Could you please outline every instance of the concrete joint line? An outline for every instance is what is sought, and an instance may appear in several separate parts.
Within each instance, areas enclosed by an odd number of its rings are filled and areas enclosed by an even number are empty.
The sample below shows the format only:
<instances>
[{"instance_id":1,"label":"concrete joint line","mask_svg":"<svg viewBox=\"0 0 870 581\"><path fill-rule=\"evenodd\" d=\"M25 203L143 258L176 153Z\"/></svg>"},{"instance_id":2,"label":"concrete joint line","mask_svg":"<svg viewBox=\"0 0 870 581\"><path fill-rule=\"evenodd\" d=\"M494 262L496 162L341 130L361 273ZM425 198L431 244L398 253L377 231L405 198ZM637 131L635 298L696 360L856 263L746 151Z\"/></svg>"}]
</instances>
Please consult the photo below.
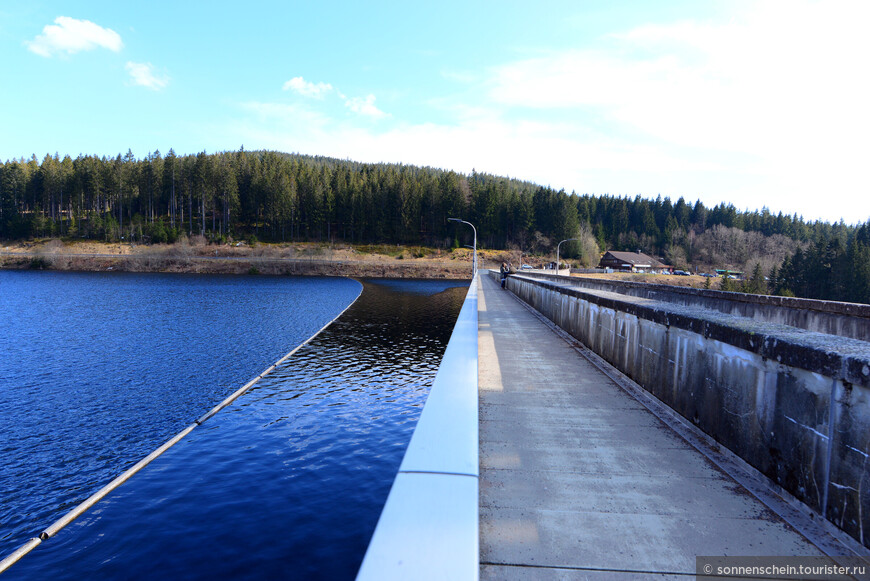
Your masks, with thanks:
<instances>
[{"instance_id":1,"label":"concrete joint line","mask_svg":"<svg viewBox=\"0 0 870 581\"><path fill-rule=\"evenodd\" d=\"M470 473L452 472L437 471L431 470L400 470L397 474L431 474L436 475L457 476L468 477L476 479L480 479L478 475Z\"/></svg>"},{"instance_id":2,"label":"concrete joint line","mask_svg":"<svg viewBox=\"0 0 870 581\"><path fill-rule=\"evenodd\" d=\"M576 571L605 572L632 574L657 575L670 575L690 577L695 577L696 573L689 573L677 571L669 571L638 569L623 569L592 567L585 567L565 565L525 564L503 562L481 562L481 566L496 566L529 569Z\"/></svg>"}]
</instances>

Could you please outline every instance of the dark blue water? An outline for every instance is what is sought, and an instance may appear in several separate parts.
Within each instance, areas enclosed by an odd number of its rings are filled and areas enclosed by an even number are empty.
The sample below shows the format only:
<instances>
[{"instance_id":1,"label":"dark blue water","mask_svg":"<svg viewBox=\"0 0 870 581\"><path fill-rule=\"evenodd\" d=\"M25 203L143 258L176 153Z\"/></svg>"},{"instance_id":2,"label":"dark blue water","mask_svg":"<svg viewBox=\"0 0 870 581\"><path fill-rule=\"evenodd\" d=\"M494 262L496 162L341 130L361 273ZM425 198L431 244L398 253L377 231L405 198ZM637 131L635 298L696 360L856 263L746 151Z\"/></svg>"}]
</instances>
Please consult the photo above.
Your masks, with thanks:
<instances>
[{"instance_id":1,"label":"dark blue water","mask_svg":"<svg viewBox=\"0 0 870 581\"><path fill-rule=\"evenodd\" d=\"M0 271L0 452L0 552L5 553L28 538L181 429L331 320L359 294L361 284L345 279L112 274Z\"/></svg>"},{"instance_id":2,"label":"dark blue water","mask_svg":"<svg viewBox=\"0 0 870 581\"><path fill-rule=\"evenodd\" d=\"M334 324L239 400L196 430L190 436L54 538L45 542L7 573L8 578L214 578L352 578L360 562L450 334L466 289L453 283L385 281L368 283L360 299ZM250 311L257 311L263 298L247 301L227 287L243 280L241 294L257 292L257 284L266 285L265 296L283 285L303 284L304 308L319 311L342 295L346 303L357 294L357 282L255 277L240 279L217 278L226 303L240 302L250 333L236 338L236 342L258 344L260 335L272 333L272 316L252 324ZM134 407L156 417L155 408L184 419L93 486L88 482L67 492L64 511L196 417L224 395L294 346L285 344L213 399L186 414L174 414L174 408L198 397L150 394ZM109 449L120 447L114 440L138 442L151 425L166 423L156 418L149 420L127 420L133 428L119 429L110 421ZM193 286L174 295L188 313L217 293L197 292L192 288L209 282L197 277L176 277L178 284ZM216 329L219 336L228 330L223 321L234 317L215 312L206 317L186 317L187 325ZM26 521L31 511L18 500L11 510L6 501L6 461L4 456L2 519ZM114 373L112 384L149 386L152 382L136 366L126 365L129 374ZM260 348L243 352L224 344L214 352L222 370ZM16 534L3 550L12 549L52 521L41 518L19 538ZM54 462L54 482L65 481L69 470L83 470L65 462ZM127 313L119 329L149 327L146 321ZM179 334L183 346L169 349L168 359L180 357L190 343L186 334ZM105 394L90 394L96 414L103 414ZM145 350L152 360L162 343L176 343L165 337ZM59 353L57 359L68 380L76 374ZM2 422L19 423L18 415L2 412ZM196 367L181 374L193 382L200 377ZM306 285L325 283L340 283L325 290ZM99 455L83 464L106 464ZM54 441L48 428L43 439ZM28 478L25 465L17 472ZM75 421L71 433L83 427Z\"/></svg>"}]
</instances>

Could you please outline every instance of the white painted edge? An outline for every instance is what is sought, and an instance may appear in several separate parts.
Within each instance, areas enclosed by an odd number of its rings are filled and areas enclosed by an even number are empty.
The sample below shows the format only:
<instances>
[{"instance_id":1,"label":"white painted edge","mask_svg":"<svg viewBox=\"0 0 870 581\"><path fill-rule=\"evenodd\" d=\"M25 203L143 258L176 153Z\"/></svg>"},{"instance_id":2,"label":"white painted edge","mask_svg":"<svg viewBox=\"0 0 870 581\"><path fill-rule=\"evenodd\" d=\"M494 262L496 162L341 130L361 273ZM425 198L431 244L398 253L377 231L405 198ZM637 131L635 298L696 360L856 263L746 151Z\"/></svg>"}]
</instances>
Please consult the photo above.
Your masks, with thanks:
<instances>
[{"instance_id":1,"label":"white painted edge","mask_svg":"<svg viewBox=\"0 0 870 581\"><path fill-rule=\"evenodd\" d=\"M478 415L478 341L477 286L476 281L469 289L424 407L400 467L400 472L426 472L456 474L463 474L475 477L479 476Z\"/></svg>"},{"instance_id":2,"label":"white painted edge","mask_svg":"<svg viewBox=\"0 0 870 581\"><path fill-rule=\"evenodd\" d=\"M423 411L388 497L356 579L360 581L404 580L477 580L479 575L478 436L478 274L473 278Z\"/></svg>"},{"instance_id":3,"label":"white painted edge","mask_svg":"<svg viewBox=\"0 0 870 581\"><path fill-rule=\"evenodd\" d=\"M478 578L479 564L478 503L478 477L425 473L400 473L394 482L370 545L356 580L400 581L415 580L469 580Z\"/></svg>"}]
</instances>

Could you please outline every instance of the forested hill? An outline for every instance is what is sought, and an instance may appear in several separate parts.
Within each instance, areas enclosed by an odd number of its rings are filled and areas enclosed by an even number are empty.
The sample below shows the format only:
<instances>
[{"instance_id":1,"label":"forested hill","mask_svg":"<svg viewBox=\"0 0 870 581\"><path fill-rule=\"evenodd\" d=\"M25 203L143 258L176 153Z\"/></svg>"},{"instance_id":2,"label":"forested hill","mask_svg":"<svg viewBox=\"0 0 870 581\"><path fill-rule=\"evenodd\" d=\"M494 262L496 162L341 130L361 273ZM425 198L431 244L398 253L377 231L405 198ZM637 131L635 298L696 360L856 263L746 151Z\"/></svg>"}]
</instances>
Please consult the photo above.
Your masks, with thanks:
<instances>
[{"instance_id":1,"label":"forested hill","mask_svg":"<svg viewBox=\"0 0 870 581\"><path fill-rule=\"evenodd\" d=\"M870 252L870 222L859 229L842 223L808 222L799 217L760 211L740 211L726 202L709 209L700 202L655 198L578 195L508 178L473 172L469 175L430 168L390 164L368 164L330 158L243 150L231 152L177 156L171 149L165 157L158 151L138 160L131 151L113 158L81 155L77 158L53 156L8 161L0 165L0 237L11 239L52 236L168 242L180 235L203 235L210 239L249 238L277 241L300 240L360 243L383 242L444 246L470 242L470 229L447 222L447 217L458 217L476 224L480 244L489 248L517 248L527 252L547 253L565 238L582 238L579 244L562 245L565 254L587 264L596 263L600 250L643 250L681 268L727 267L750 271L755 263L779 276L817 258L828 265L849 263L852 271L865 249ZM841 287L853 286L854 281L842 281ZM830 298L850 300L846 294ZM801 290L808 297L816 290Z\"/></svg>"}]
</instances>

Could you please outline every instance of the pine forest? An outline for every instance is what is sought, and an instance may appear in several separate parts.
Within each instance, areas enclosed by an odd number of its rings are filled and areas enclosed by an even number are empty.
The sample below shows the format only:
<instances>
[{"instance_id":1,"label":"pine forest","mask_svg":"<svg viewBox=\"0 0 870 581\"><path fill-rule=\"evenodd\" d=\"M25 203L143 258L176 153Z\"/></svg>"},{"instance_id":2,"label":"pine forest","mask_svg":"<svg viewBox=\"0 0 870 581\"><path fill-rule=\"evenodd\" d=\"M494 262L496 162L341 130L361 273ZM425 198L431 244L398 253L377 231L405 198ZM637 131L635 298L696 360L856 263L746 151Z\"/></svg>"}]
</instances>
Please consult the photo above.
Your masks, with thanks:
<instances>
[{"instance_id":1,"label":"pine forest","mask_svg":"<svg viewBox=\"0 0 870 581\"><path fill-rule=\"evenodd\" d=\"M131 151L115 157L45 155L41 162L34 156L0 163L0 238L12 240L51 237L156 243L173 242L183 236L203 236L210 241L257 240L273 242L304 241L359 244L384 243L453 247L470 243L471 229L457 227L446 218L459 217L476 225L479 245L492 249L516 249L539 255L550 254L561 239L580 239L562 246L562 255L586 267L594 267L605 250L641 251L676 267L694 271L730 268L754 275L737 290L833 300L870 303L870 221L856 225L815 221L766 210L741 211L724 201L712 208L680 199L578 194L513 179L474 172L468 175L433 168L391 164L374 164L267 151L245 151L177 156L171 149L164 157L158 150L138 160Z\"/></svg>"}]
</instances>

